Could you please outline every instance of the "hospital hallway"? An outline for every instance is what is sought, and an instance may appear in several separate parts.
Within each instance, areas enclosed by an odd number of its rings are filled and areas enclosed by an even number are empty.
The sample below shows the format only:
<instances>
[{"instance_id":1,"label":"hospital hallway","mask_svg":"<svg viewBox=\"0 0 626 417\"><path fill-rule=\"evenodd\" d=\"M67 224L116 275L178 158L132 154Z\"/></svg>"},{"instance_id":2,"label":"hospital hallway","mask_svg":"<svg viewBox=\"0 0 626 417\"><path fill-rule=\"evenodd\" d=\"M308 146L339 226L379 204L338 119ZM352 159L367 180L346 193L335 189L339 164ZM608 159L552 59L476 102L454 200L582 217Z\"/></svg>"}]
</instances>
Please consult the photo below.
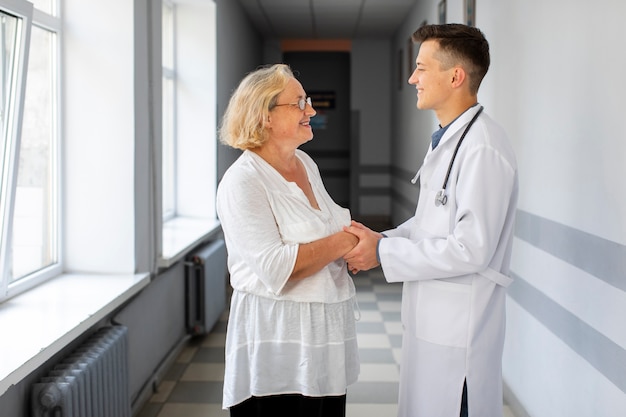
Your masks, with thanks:
<instances>
[{"instance_id":1,"label":"hospital hallway","mask_svg":"<svg viewBox=\"0 0 626 417\"><path fill-rule=\"evenodd\" d=\"M402 331L400 322L401 284L387 284L379 267L369 271L361 272L354 277L360 314L357 324L357 334L361 364L361 371L358 382L348 387L346 417L396 417ZM167 373L154 394L136 417L227 417L229 412L221 409L222 387L224 368L224 345L228 315L226 310L209 334L192 339L185 347ZM503 417L515 417L505 403Z\"/></svg>"},{"instance_id":2,"label":"hospital hallway","mask_svg":"<svg viewBox=\"0 0 626 417\"><path fill-rule=\"evenodd\" d=\"M293 244L323 238L352 218L378 232L399 227L403 237L384 242L383 264L389 277L409 280L417 269L425 284L415 291L415 331L424 342L463 346L465 340L440 339L440 331L462 324L455 312L465 310L478 338L504 335L501 365L482 368L495 372L486 380L503 386L492 407L504 417L626 417L626 295L626 134L624 128L626 80L617 69L626 67L624 20L626 1L389 0L0 0L0 326L0 417L191 417L230 416L222 407L225 343L230 295L229 264L234 277L249 268L265 280L249 262L250 253L273 273L295 258ZM414 373L407 358L400 364L403 339L401 285L387 283L380 268L354 275L358 301L357 339L361 366L358 381L347 388L347 417L397 416L400 369L434 381L438 362L425 359ZM283 226L277 197L266 197L281 177L267 167L238 187L229 186L245 145L226 145L232 113L257 121L249 124L297 146L307 166L284 187L311 199L304 175L316 200L332 200L346 211L335 211L329 203ZM444 60L419 34L463 27L470 33L482 32L480 71L460 57ZM276 64L288 65L297 83L265 94L236 90L252 71ZM466 289L440 283L448 278L472 279L480 290L465 298ZM236 93L256 106L258 115L230 101ZM448 99L469 95L472 99L452 110ZM257 244L275 222L271 244ZM421 313L445 325L422 326ZM472 394L491 392L474 386ZM500 360L500 352L483 356Z\"/></svg>"}]
</instances>

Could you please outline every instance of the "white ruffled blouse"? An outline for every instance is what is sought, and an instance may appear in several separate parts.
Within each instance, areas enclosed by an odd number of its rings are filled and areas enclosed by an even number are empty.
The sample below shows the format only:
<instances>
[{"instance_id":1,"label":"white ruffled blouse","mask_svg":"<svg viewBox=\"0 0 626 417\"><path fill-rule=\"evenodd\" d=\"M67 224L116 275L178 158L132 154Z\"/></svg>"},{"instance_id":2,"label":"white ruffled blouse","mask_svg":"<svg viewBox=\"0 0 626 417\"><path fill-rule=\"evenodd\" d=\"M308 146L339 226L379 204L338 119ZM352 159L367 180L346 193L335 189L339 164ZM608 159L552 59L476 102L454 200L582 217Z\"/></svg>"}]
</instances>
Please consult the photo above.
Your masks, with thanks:
<instances>
[{"instance_id":1,"label":"white ruffled blouse","mask_svg":"<svg viewBox=\"0 0 626 417\"><path fill-rule=\"evenodd\" d=\"M261 157L246 150L227 171L218 187L217 209L224 233L228 252L228 265L233 292L227 331L223 407L228 408L254 396L298 393L309 396L344 395L348 385L357 381L359 364L354 315L355 287L343 260L339 258L311 276L298 281L287 281L295 264L299 244L314 241L339 231L351 222L349 211L335 204L325 189L316 164L305 152L297 150L297 155L304 165L320 210L313 208L304 193L295 183L287 181Z\"/></svg>"}]
</instances>

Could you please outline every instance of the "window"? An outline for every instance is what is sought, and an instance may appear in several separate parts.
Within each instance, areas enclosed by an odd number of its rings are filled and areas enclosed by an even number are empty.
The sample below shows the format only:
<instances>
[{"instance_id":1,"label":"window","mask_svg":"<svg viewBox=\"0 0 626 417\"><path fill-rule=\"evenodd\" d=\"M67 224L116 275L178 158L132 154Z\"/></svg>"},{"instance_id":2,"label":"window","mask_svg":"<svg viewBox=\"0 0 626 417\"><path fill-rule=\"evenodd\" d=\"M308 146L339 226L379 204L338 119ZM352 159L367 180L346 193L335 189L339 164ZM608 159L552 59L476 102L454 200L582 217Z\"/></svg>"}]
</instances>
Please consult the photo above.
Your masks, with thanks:
<instances>
[{"instance_id":1,"label":"window","mask_svg":"<svg viewBox=\"0 0 626 417\"><path fill-rule=\"evenodd\" d=\"M56 98L56 58L57 32L37 25L36 21L31 32L29 59L24 104L24 110L12 224L12 245L10 285L22 280L34 278L34 274L41 273L48 268L58 266L58 190L59 186L56 117L57 113Z\"/></svg>"},{"instance_id":2,"label":"window","mask_svg":"<svg viewBox=\"0 0 626 417\"><path fill-rule=\"evenodd\" d=\"M183 257L187 252L219 227L215 212L216 166L216 56L215 2L203 0L162 0L161 60L162 66L162 90L161 153L155 162L160 168L160 193L162 226L160 240L161 244L157 262L159 267L167 267Z\"/></svg>"},{"instance_id":3,"label":"window","mask_svg":"<svg viewBox=\"0 0 626 417\"><path fill-rule=\"evenodd\" d=\"M2 137L0 141L1 156L0 221L1 236L0 267L0 300L14 295L57 273L59 268L58 219L58 152L57 148L58 86L56 74L58 33L60 29L59 18L52 15L55 3L51 0L35 0L35 11L29 2L18 0L0 1L0 60L0 94L2 102L1 116Z\"/></svg>"},{"instance_id":4,"label":"window","mask_svg":"<svg viewBox=\"0 0 626 417\"><path fill-rule=\"evenodd\" d=\"M133 154L132 140L146 141L142 125L135 131L133 111L135 93L132 70L140 54L133 50L132 33L137 28L142 29L142 17L123 19L118 27L112 27L108 18L85 21L81 0L64 0L64 22L71 22L71 29L63 34L59 0L0 0L0 232L0 302L60 274L65 270L116 273L136 270L135 247L145 248L144 240L157 247L144 250L152 258L161 268L171 265L218 227L214 204L216 181L215 2L203 0L163 0L162 19L161 37L161 92L157 85L145 98L159 104L152 114L159 132L155 152ZM142 214L161 204L149 226L136 219L134 198L145 192L157 200L148 202ZM150 162L154 188L142 187L127 179L139 172L144 175L142 159L138 168L126 163L145 156ZM60 81L63 77L63 110L73 116L62 119ZM61 78L60 48L63 40L64 74ZM106 15L111 9L103 0L97 4ZM100 79L107 70L111 80ZM89 43L98 41L109 40L95 46ZM131 237L131 230L142 232Z\"/></svg>"}]
</instances>

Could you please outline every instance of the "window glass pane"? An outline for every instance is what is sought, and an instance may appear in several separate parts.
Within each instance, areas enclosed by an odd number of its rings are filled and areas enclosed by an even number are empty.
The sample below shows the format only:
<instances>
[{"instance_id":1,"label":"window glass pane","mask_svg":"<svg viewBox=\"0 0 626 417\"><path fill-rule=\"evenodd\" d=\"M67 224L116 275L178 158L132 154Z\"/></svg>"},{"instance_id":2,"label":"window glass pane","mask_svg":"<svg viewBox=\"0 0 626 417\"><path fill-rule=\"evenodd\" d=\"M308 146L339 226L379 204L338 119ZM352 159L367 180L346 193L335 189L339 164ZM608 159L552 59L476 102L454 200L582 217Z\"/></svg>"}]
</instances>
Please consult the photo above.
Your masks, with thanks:
<instances>
[{"instance_id":1,"label":"window glass pane","mask_svg":"<svg viewBox=\"0 0 626 417\"><path fill-rule=\"evenodd\" d=\"M162 21L162 65L166 68L173 69L174 65L174 15L173 6L166 3L163 4Z\"/></svg>"},{"instance_id":2,"label":"window glass pane","mask_svg":"<svg viewBox=\"0 0 626 417\"><path fill-rule=\"evenodd\" d=\"M162 62L163 70L162 93L162 167L161 171L162 179L162 210L163 220L169 220L176 216L176 143L175 116L176 112L175 89L175 65L174 46L175 42L174 23L174 5L165 1L162 8Z\"/></svg>"},{"instance_id":3,"label":"window glass pane","mask_svg":"<svg viewBox=\"0 0 626 417\"><path fill-rule=\"evenodd\" d=\"M13 85L13 73L15 56L18 25L18 19L12 16L0 12L0 100L0 133L2 136L0 142L0 198L2 202L6 201L5 189L4 185L9 167L4 164L8 163L6 153L10 149L8 141L9 139L7 128L7 122L10 116L11 92ZM5 205L0 204L0 209ZM2 213L0 213L1 220Z\"/></svg>"},{"instance_id":4,"label":"window glass pane","mask_svg":"<svg viewBox=\"0 0 626 417\"><path fill-rule=\"evenodd\" d=\"M174 112L174 81L168 78L163 78L163 90L162 139L162 205L163 219L168 220L175 216L176 209L175 204L175 155Z\"/></svg>"},{"instance_id":5,"label":"window glass pane","mask_svg":"<svg viewBox=\"0 0 626 417\"><path fill-rule=\"evenodd\" d=\"M33 4L34 8L35 8L49 14L53 14L53 7L55 3L54 0L28 0Z\"/></svg>"},{"instance_id":6,"label":"window glass pane","mask_svg":"<svg viewBox=\"0 0 626 417\"><path fill-rule=\"evenodd\" d=\"M56 185L57 177L54 173L56 168L54 146L55 128L54 119L53 46L54 34L46 30L33 26L32 31L24 106L24 110L13 224L12 265L12 281L57 262L56 247Z\"/></svg>"}]
</instances>

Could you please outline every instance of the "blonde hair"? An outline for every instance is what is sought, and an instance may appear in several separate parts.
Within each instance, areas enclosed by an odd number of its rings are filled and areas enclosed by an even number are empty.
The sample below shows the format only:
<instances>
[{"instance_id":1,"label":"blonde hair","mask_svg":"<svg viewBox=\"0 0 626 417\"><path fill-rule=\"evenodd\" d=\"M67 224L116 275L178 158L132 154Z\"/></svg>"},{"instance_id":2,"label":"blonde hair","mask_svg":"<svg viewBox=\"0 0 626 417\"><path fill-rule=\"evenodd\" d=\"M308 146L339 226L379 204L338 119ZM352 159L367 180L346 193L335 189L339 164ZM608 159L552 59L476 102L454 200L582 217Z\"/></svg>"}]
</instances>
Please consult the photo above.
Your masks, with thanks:
<instances>
[{"instance_id":1,"label":"blonde hair","mask_svg":"<svg viewBox=\"0 0 626 417\"><path fill-rule=\"evenodd\" d=\"M219 132L219 138L221 142L234 148L243 150L256 148L262 146L267 139L264 122L269 116L269 112L276 104L278 95L284 90L290 79L295 78L289 66L282 64L274 64L274 65L262 67L248 74L241 82L233 93L223 116Z\"/></svg>"}]
</instances>

